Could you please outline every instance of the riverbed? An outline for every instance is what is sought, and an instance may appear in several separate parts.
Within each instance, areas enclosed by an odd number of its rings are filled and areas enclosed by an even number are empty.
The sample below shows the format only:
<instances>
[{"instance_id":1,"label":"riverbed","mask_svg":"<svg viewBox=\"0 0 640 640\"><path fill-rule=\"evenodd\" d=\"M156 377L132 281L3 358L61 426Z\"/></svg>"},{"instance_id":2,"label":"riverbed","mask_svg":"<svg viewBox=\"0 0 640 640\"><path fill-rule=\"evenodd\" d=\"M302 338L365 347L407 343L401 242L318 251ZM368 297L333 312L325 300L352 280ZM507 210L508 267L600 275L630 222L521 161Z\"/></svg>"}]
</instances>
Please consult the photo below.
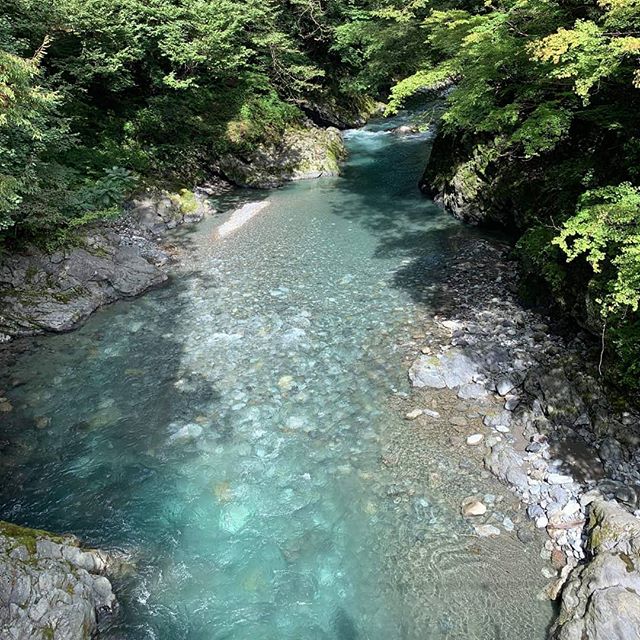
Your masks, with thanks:
<instances>
[{"instance_id":1,"label":"riverbed","mask_svg":"<svg viewBox=\"0 0 640 640\"><path fill-rule=\"evenodd\" d=\"M254 197L261 203L239 218L232 213L246 203L246 193L224 196L216 204L224 213L174 235L178 260L168 285L135 300L104 308L74 333L35 339L10 367L0 384L14 409L2 416L0 519L76 535L95 547L120 549L131 555L132 569L113 580L121 606L102 625L106 640L408 639L543 640L553 614L550 603L537 598L545 583L538 544L525 545L507 532L498 540L477 538L471 523L460 515L460 497L466 494L488 496L512 511L518 508L508 490L472 466L462 464L462 453L447 446L446 434L412 437L396 402L409 392L405 362L406 344L426 313L447 257L474 234L421 197L416 186L429 149L429 134L397 135L389 131L402 121L386 121L344 134L350 154L341 177L302 182ZM413 452L406 466L388 465L389 450Z\"/></svg>"}]
</instances>

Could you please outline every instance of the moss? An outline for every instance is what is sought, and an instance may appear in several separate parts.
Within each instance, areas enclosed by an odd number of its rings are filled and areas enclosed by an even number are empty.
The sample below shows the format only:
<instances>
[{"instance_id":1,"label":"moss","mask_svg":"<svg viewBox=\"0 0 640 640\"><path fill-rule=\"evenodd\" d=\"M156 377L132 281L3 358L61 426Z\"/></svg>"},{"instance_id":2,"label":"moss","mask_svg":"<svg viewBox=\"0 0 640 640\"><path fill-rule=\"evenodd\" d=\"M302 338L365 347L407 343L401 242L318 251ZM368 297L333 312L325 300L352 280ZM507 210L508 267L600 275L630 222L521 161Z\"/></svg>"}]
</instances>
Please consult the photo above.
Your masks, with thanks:
<instances>
[{"instance_id":1,"label":"moss","mask_svg":"<svg viewBox=\"0 0 640 640\"><path fill-rule=\"evenodd\" d=\"M34 265L30 265L27 269L25 275L26 281L30 283L34 280L38 273L38 269Z\"/></svg>"},{"instance_id":2,"label":"moss","mask_svg":"<svg viewBox=\"0 0 640 640\"><path fill-rule=\"evenodd\" d=\"M50 622L46 627L43 628L43 636L44 640L54 640L55 635L55 631L54 628Z\"/></svg>"},{"instance_id":3,"label":"moss","mask_svg":"<svg viewBox=\"0 0 640 640\"><path fill-rule=\"evenodd\" d=\"M55 292L51 294L53 299L62 304L67 304L81 295L82 290L76 287L67 290L63 292Z\"/></svg>"},{"instance_id":4,"label":"moss","mask_svg":"<svg viewBox=\"0 0 640 640\"><path fill-rule=\"evenodd\" d=\"M195 192L185 189L181 189L179 193L175 196L180 212L184 215L189 215L195 212L198 208L198 202L194 193Z\"/></svg>"},{"instance_id":5,"label":"moss","mask_svg":"<svg viewBox=\"0 0 640 640\"><path fill-rule=\"evenodd\" d=\"M68 542L63 537L55 535L45 531L24 527L3 521L0 521L0 534L14 541L13 548L20 546L24 546L30 555L36 554L36 543L39 538L46 538L51 540L60 544Z\"/></svg>"},{"instance_id":6,"label":"moss","mask_svg":"<svg viewBox=\"0 0 640 640\"><path fill-rule=\"evenodd\" d=\"M107 258L111 256L111 254L104 247L95 246L90 248L88 247L84 247L88 252L97 257L103 258Z\"/></svg>"}]
</instances>

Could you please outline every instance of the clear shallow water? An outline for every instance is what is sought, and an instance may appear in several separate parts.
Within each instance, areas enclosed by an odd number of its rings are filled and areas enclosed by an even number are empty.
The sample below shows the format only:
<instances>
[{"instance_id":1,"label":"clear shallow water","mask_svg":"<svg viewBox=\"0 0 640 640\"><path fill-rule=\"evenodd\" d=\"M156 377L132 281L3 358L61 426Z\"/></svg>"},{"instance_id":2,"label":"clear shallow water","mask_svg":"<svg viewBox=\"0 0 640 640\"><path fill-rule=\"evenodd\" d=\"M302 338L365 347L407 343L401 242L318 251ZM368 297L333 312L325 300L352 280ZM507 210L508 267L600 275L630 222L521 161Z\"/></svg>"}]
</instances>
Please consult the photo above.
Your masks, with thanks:
<instances>
[{"instance_id":1,"label":"clear shallow water","mask_svg":"<svg viewBox=\"0 0 640 640\"><path fill-rule=\"evenodd\" d=\"M470 530L447 491L416 480L409 503L398 498L397 480L381 462L384 446L407 425L387 402L394 393L408 389L400 342L421 312L443 259L468 232L421 198L415 186L426 157L426 137L398 138L383 130L387 123L346 134L351 155L343 177L296 184L268 195L269 207L223 241L214 237L220 216L178 236L185 252L170 285L138 300L105 308L75 333L41 339L14 363L4 382L15 408L2 427L0 517L33 526L74 533L94 545L131 551L136 569L116 580L121 607L104 629L105 639L214 640L464 638L542 639L550 616L549 606L536 602L541 561L508 556L506 541L489 548L490 562L469 546ZM455 456L435 445L424 466L453 485L463 483ZM429 572L428 587L413 584L411 573Z\"/></svg>"}]
</instances>

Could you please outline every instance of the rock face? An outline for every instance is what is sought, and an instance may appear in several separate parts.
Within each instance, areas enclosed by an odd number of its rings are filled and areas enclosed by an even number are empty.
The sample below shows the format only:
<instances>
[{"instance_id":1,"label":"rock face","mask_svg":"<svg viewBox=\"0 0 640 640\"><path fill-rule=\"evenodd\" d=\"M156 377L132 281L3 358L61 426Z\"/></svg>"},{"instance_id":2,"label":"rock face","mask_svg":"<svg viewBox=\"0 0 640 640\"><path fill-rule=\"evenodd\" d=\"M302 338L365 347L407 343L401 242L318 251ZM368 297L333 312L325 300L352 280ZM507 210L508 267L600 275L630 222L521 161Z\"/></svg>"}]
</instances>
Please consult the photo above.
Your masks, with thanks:
<instances>
[{"instance_id":1,"label":"rock face","mask_svg":"<svg viewBox=\"0 0 640 640\"><path fill-rule=\"evenodd\" d=\"M88 229L79 240L78 246L51 254L35 249L24 253L7 255L0 263L0 334L4 338L37 334L45 332L65 332L75 327L99 307L119 299L138 295L144 291L165 281L168 277L162 267L169 262L169 255L158 245L158 238L161 233L180 224L195 222L203 218L209 209L206 200L188 192L172 195L151 191L132 203L123 218L110 225L102 225Z\"/></svg>"},{"instance_id":2,"label":"rock face","mask_svg":"<svg viewBox=\"0 0 640 640\"><path fill-rule=\"evenodd\" d=\"M226 178L238 186L256 188L271 188L281 186L286 182L335 175L339 174L339 162L345 157L346 153L340 132L334 128L322 129L311 126L289 128L278 142L270 144L264 144L245 156L233 155L224 156L219 163L219 168Z\"/></svg>"},{"instance_id":3,"label":"rock face","mask_svg":"<svg viewBox=\"0 0 640 640\"><path fill-rule=\"evenodd\" d=\"M589 563L573 570L563 591L560 614L549 636L554 640L631 640L640 638L640 522L620 506L613 502L598 500L591 505L589 526L589 548L594 557Z\"/></svg>"},{"instance_id":4,"label":"rock face","mask_svg":"<svg viewBox=\"0 0 640 640\"><path fill-rule=\"evenodd\" d=\"M443 206L457 218L467 223L475 225L512 227L518 223L517 209L509 196L509 191L500 187L505 178L496 171L494 160L497 155L491 145L480 146L471 151L460 140L439 133L434 141L427 167L420 182L420 189L427 195Z\"/></svg>"},{"instance_id":5,"label":"rock face","mask_svg":"<svg viewBox=\"0 0 640 640\"><path fill-rule=\"evenodd\" d=\"M91 638L97 630L97 618L100 613L111 611L115 605L115 598L109 581L103 574L108 566L108 556L99 551L81 549L74 538L54 536L45 532L0 522L0 637L4 640L83 640Z\"/></svg>"}]
</instances>

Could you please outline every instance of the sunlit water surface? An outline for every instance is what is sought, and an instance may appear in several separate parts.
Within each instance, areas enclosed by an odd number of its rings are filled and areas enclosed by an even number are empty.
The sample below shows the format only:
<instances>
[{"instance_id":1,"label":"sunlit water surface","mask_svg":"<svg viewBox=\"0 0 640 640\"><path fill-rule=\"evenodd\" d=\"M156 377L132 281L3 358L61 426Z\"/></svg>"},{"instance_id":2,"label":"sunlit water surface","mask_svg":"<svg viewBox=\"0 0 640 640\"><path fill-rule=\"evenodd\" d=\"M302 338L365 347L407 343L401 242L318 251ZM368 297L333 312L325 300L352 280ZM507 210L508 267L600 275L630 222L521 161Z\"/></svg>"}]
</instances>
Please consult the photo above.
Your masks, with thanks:
<instances>
[{"instance_id":1,"label":"sunlit water surface","mask_svg":"<svg viewBox=\"0 0 640 640\"><path fill-rule=\"evenodd\" d=\"M482 566L469 549L470 527L446 499L418 486L401 522L380 453L386 437L404 421L387 404L392 394L408 389L398 337L429 301L416 280L399 276L410 262L426 287L442 262L469 233L422 198L415 187L428 151L428 136L398 137L384 130L398 123L388 122L345 135L351 155L341 178L299 183L268 194L269 207L224 240L215 239L215 228L229 216L220 215L177 236L184 252L170 284L139 299L104 309L74 333L41 339L10 368L6 382L14 410L3 423L1 518L56 531L68 531L97 546L131 552L136 568L115 580L121 605L105 624L104 639L179 640L369 640L465 638L543 640L550 607L535 600L540 584L540 561L497 555ZM384 554L399 541L432 550L429 568L429 594L408 593ZM446 453L438 458L438 473L448 474ZM517 588L503 582L515 573ZM452 457L451 478L460 472Z\"/></svg>"}]
</instances>

